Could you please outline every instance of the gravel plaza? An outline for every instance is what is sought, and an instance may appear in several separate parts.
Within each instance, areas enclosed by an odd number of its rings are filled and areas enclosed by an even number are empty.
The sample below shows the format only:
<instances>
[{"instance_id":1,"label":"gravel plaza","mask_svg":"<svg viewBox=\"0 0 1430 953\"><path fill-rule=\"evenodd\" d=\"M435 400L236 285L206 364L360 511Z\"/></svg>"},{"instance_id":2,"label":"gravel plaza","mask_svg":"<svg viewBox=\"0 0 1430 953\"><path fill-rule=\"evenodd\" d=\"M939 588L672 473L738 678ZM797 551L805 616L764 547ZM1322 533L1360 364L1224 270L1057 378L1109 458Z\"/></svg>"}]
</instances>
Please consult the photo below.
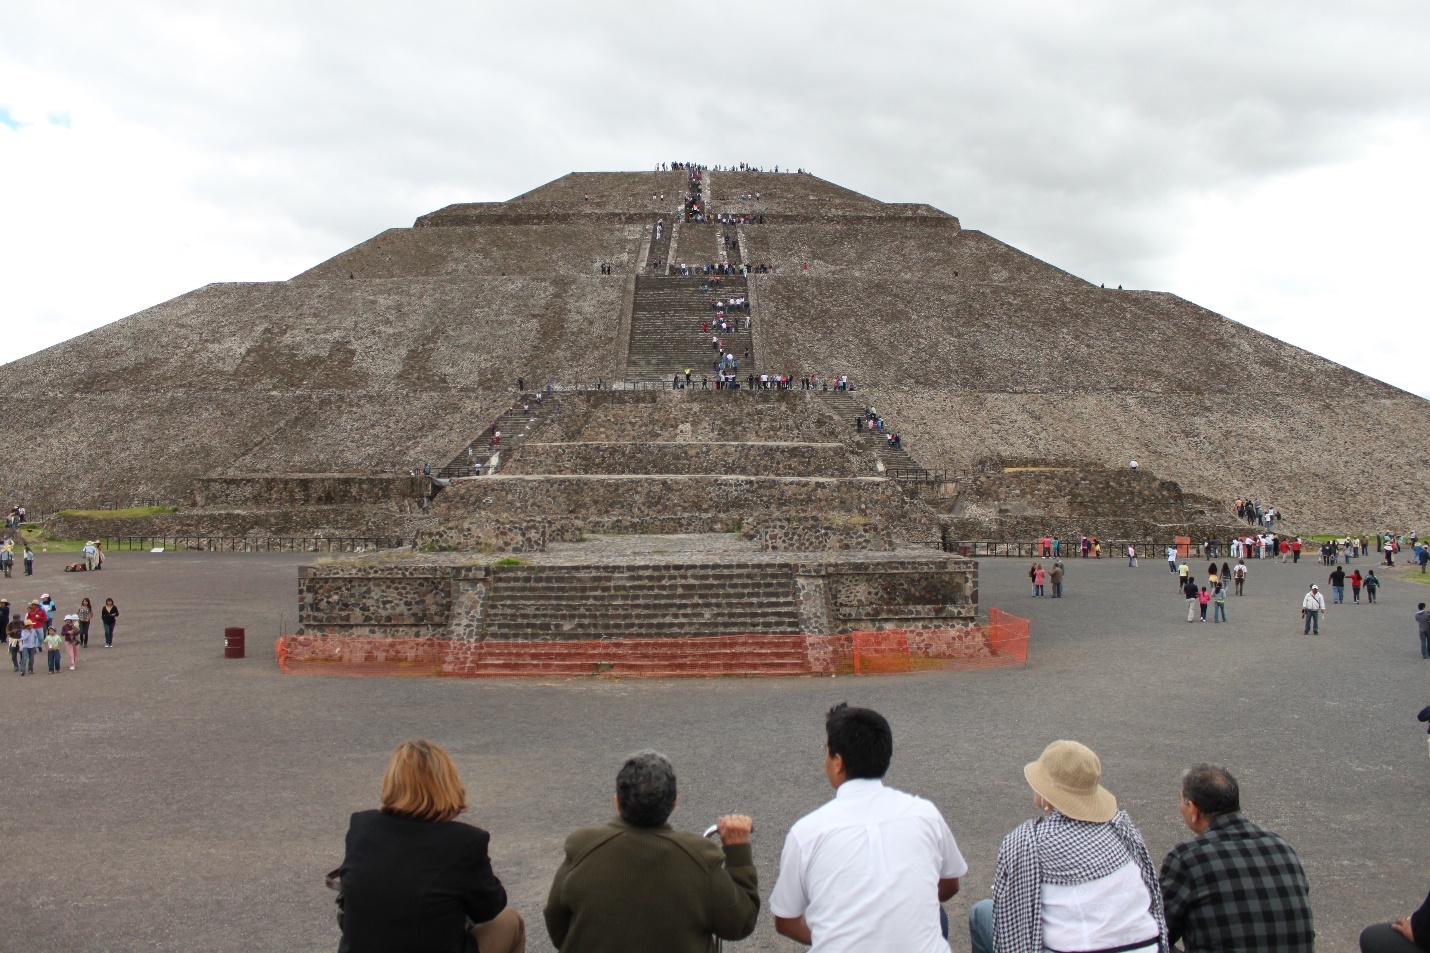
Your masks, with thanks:
<instances>
[{"instance_id":1,"label":"gravel plaza","mask_svg":"<svg viewBox=\"0 0 1430 953\"><path fill-rule=\"evenodd\" d=\"M1020 768L1058 737L1083 741L1102 757L1105 783L1142 831L1155 860L1187 836L1176 804L1180 772L1198 760L1224 764L1239 777L1247 815L1289 838L1309 872L1321 950L1350 950L1361 927L1414 910L1430 883L1430 841L1420 833L1430 772L1424 730L1414 715L1430 701L1430 661L1421 661L1411 614L1430 589L1387 569L1377 605L1329 606L1318 637L1302 636L1298 606L1309 583L1326 585L1327 566L1252 561L1246 596L1228 598L1229 623L1187 624L1185 601L1161 560L1070 560L1063 600L1029 597L1026 559L981 560L980 602L1032 619L1027 667L886 677L540 681L282 676L273 658L272 641L295 621L296 567L314 557L121 552L98 574L62 574L60 555L40 554L36 578L0 580L0 592L17 609L47 590L66 613L84 596L115 599L122 611L113 650L103 649L98 624L75 672L21 679L10 672L3 704L14 729L0 785L6 903L0 949L32 951L331 951L339 939L323 874L340 862L349 812L376 806L381 773L396 742L424 736L448 748L462 772L473 808L462 818L492 831L492 863L529 926L530 950L550 950L540 912L567 833L608 818L618 760L634 748L660 748L676 763L682 793L672 824L697 831L724 812L753 814L762 896L772 888L783 836L797 818L832 796L822 772L823 712L838 700L875 707L893 723L896 749L888 783L932 799L943 810L972 869L949 905L953 950L968 950L965 911L986 895L1002 836L1035 811ZM763 910L756 934L731 950L795 950ZM223 627L247 628L248 658L223 659Z\"/></svg>"}]
</instances>

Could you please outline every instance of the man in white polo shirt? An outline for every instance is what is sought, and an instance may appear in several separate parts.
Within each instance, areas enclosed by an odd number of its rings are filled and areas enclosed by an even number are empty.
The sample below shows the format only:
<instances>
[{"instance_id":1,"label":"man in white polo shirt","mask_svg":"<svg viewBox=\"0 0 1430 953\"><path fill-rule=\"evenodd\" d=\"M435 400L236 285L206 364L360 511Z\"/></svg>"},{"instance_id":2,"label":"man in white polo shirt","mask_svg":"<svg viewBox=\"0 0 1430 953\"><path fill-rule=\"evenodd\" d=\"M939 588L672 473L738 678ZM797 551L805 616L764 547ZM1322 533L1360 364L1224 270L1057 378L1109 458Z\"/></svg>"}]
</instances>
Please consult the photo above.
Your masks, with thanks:
<instances>
[{"instance_id":1,"label":"man in white polo shirt","mask_svg":"<svg viewBox=\"0 0 1430 953\"><path fill-rule=\"evenodd\" d=\"M968 867L945 820L932 802L885 786L882 781L892 758L892 734L887 720L876 712L840 703L827 713L825 772L836 793L834 799L796 822L786 838L778 878L769 902L779 934L813 946L812 953L947 953L949 946L940 929L940 904L954 895Z\"/></svg>"}]
</instances>

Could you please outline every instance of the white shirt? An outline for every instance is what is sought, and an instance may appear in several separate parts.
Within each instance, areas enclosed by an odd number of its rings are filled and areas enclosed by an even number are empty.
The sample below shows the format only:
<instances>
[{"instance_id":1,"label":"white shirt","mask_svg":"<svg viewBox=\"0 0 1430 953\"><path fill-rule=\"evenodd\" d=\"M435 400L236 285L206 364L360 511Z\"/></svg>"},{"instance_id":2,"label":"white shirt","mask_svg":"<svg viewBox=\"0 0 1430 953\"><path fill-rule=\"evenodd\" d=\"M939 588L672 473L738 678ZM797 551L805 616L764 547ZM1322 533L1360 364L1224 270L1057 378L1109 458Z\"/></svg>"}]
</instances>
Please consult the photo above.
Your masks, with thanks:
<instances>
[{"instance_id":1,"label":"white shirt","mask_svg":"<svg viewBox=\"0 0 1430 953\"><path fill-rule=\"evenodd\" d=\"M1314 611L1325 611L1325 604L1323 596L1317 591L1309 591L1303 599L1303 609Z\"/></svg>"},{"instance_id":2,"label":"white shirt","mask_svg":"<svg viewBox=\"0 0 1430 953\"><path fill-rule=\"evenodd\" d=\"M1075 885L1041 885L1043 942L1044 949L1069 951L1110 949L1158 937L1158 927L1150 912L1151 899L1137 863L1131 861L1112 873L1093 881Z\"/></svg>"},{"instance_id":3,"label":"white shirt","mask_svg":"<svg viewBox=\"0 0 1430 953\"><path fill-rule=\"evenodd\" d=\"M773 916L789 919L805 916L813 938L811 953L947 953L948 944L942 937L939 923L938 880L965 876L968 868L949 828L937 808L927 800L887 787L878 779L852 779L839 786L834 799L797 821L786 838L777 881L768 903Z\"/></svg>"}]
</instances>

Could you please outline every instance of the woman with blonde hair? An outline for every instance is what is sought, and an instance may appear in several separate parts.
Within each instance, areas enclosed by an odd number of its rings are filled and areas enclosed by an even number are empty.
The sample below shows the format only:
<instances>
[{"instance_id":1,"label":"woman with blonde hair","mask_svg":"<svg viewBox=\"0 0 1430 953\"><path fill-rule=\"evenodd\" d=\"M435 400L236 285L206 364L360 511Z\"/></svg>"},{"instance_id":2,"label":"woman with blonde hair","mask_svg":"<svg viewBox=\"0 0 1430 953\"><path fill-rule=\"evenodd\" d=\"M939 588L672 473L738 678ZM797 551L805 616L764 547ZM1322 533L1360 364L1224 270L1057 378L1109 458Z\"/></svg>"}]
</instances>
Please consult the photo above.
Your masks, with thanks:
<instances>
[{"instance_id":1,"label":"woman with blonde hair","mask_svg":"<svg viewBox=\"0 0 1430 953\"><path fill-rule=\"evenodd\" d=\"M1150 953L1168 949L1161 885L1142 837L1111 793L1101 786L1101 762L1091 750L1075 741L1055 741L1023 770L1042 815L1018 826L1003 841L996 864L992 900L981 900L969 910L969 926L974 953Z\"/></svg>"},{"instance_id":2,"label":"woman with blonde hair","mask_svg":"<svg viewBox=\"0 0 1430 953\"><path fill-rule=\"evenodd\" d=\"M399 950L432 953L521 953L525 948L525 929L522 917L507 905L506 892L490 867L488 832L454 819L467 809L466 793L450 756L439 746L424 740L402 742L393 753L381 786L381 809L357 812L351 816L343 865L334 872L340 892L342 938L338 953L386 953Z\"/></svg>"}]
</instances>

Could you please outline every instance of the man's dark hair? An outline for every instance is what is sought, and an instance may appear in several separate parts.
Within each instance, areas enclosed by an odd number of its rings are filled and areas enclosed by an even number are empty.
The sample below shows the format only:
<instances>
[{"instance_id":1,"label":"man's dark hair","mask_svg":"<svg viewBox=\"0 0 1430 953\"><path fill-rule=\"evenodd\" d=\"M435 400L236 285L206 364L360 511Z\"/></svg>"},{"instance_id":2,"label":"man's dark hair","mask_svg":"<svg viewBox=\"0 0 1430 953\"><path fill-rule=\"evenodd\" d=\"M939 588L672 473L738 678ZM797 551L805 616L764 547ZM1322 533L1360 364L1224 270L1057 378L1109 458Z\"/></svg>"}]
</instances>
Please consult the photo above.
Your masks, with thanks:
<instances>
[{"instance_id":1,"label":"man's dark hair","mask_svg":"<svg viewBox=\"0 0 1430 953\"><path fill-rule=\"evenodd\" d=\"M662 754L653 750L644 750L630 755L625 761L617 776L617 797L620 816L630 825L640 827L658 827L665 823L674 808L677 794L676 776L672 763Z\"/></svg>"},{"instance_id":2,"label":"man's dark hair","mask_svg":"<svg viewBox=\"0 0 1430 953\"><path fill-rule=\"evenodd\" d=\"M847 778L883 778L891 761L893 748L891 728L884 717L871 709L851 707L842 702L830 709L826 716L827 748L830 756L841 755Z\"/></svg>"},{"instance_id":3,"label":"man's dark hair","mask_svg":"<svg viewBox=\"0 0 1430 953\"><path fill-rule=\"evenodd\" d=\"M1233 775L1226 768L1203 763L1188 769L1183 776L1182 793L1184 798L1198 808L1202 815L1209 819L1240 812L1239 787Z\"/></svg>"}]
</instances>

